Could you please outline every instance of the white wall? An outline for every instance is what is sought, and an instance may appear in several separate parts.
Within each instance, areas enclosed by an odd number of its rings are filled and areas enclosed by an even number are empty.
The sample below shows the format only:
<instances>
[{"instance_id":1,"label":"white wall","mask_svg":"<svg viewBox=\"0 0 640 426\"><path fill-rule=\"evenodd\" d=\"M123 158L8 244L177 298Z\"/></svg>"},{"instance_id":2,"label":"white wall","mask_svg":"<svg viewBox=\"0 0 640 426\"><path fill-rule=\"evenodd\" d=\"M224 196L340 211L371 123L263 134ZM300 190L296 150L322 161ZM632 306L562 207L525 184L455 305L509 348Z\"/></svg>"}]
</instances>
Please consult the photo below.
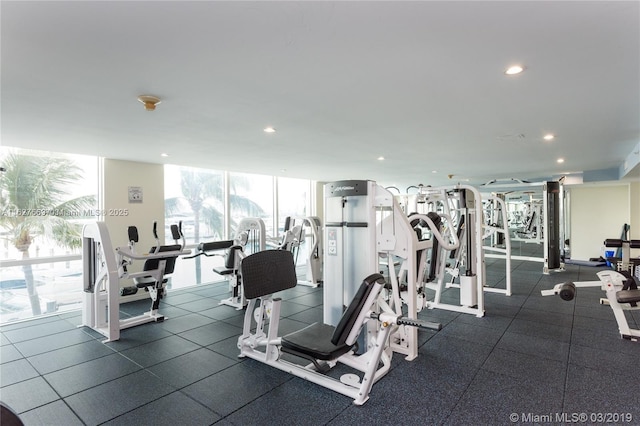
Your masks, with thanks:
<instances>
[{"instance_id":1,"label":"white wall","mask_svg":"<svg viewBox=\"0 0 640 426\"><path fill-rule=\"evenodd\" d=\"M147 250L156 243L152 233L152 224L154 220L158 222L158 234L161 242L164 242L164 167L160 164L141 163L109 159L104 159L104 171L103 210L106 210L105 221L109 230L114 247L128 244L127 231L128 226L138 226L141 248L143 247ZM129 202L129 187L139 187L142 191L142 202ZM119 214L125 210L127 214Z\"/></svg>"},{"instance_id":2,"label":"white wall","mask_svg":"<svg viewBox=\"0 0 640 426\"><path fill-rule=\"evenodd\" d=\"M640 239L640 182L634 182L630 184L630 224L631 226L629 239ZM632 256L635 254L632 250Z\"/></svg>"},{"instance_id":3,"label":"white wall","mask_svg":"<svg viewBox=\"0 0 640 426\"><path fill-rule=\"evenodd\" d=\"M571 204L570 209L571 231L571 259L586 260L590 258L598 257L603 254L603 241L608 238L620 238L623 225L631 223L631 209L630 205L631 191L631 184L617 184L604 186L570 186L570 194ZM640 225L637 220L640 209L636 204L635 210L635 233ZM638 200L637 192L634 197ZM634 227L632 223L632 231Z\"/></svg>"},{"instance_id":4,"label":"white wall","mask_svg":"<svg viewBox=\"0 0 640 426\"><path fill-rule=\"evenodd\" d=\"M157 221L158 236L162 245L164 241L164 167L160 164L151 164L109 159L105 159L103 165L103 204L101 208L105 211L104 220L108 228L113 247L126 246L128 242L128 226L137 226L140 240L136 247L137 253L145 253L156 244L152 231L153 220ZM142 191L142 202L129 202L129 187L140 187ZM142 269L142 262L135 262L130 271L138 271ZM132 285L130 281L121 281L121 286ZM140 298L149 297L143 292Z\"/></svg>"}]
</instances>

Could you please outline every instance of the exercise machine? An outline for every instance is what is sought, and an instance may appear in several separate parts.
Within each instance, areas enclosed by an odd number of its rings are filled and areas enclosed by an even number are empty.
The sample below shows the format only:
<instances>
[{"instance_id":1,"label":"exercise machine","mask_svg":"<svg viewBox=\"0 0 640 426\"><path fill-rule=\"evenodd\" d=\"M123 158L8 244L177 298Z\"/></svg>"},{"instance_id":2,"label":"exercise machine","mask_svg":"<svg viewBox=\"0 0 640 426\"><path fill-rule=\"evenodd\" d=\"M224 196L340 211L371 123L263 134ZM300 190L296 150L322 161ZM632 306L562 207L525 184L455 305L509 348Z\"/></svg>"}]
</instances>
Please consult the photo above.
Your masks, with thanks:
<instances>
[{"instance_id":1,"label":"exercise machine","mask_svg":"<svg viewBox=\"0 0 640 426\"><path fill-rule=\"evenodd\" d=\"M434 187L421 185L415 186L417 193L405 196L407 207L423 214L427 214L438 219L437 232L430 231L437 237L440 233L447 240L454 238L459 241L457 245L434 243L428 261L430 265L428 274L423 277L422 287L433 292L431 293L424 292L426 306L431 309L441 309L470 314L480 317L484 316L484 291L498 291L510 295L510 279L507 275L508 288L504 290L485 286L486 279L485 274L483 241L487 236L487 227L484 223L484 214L481 194L473 186L457 184L452 186ZM442 297L447 288L459 288L458 303L443 302ZM496 226L492 231L497 232Z\"/></svg>"},{"instance_id":2,"label":"exercise machine","mask_svg":"<svg viewBox=\"0 0 640 426\"><path fill-rule=\"evenodd\" d=\"M628 271L633 275L640 279L640 258L631 258L631 249L640 249L640 240L612 239L606 239L604 242L604 246L608 248L616 248L616 256L607 259L613 266L615 263L615 268L620 271Z\"/></svg>"},{"instance_id":3,"label":"exercise machine","mask_svg":"<svg viewBox=\"0 0 640 426\"><path fill-rule=\"evenodd\" d=\"M409 220L392 193L373 181L350 180L329 183L324 186L325 204L325 228L324 275L323 292L324 296L323 317L325 324L337 326L345 308L354 297L358 289L354 283L359 282L361 276L368 276L372 272L387 268L389 280L384 294L390 308L399 316L406 312L408 319L417 320L417 315L423 306L421 279L425 269L425 251L431 246L428 240L419 240ZM409 361L418 356L417 328L400 325L390 333L389 346L393 352L404 354ZM450 242L443 239L443 244L458 245L457 240ZM364 343L360 341L360 348L364 347ZM424 217L425 223L429 223L428 218Z\"/></svg>"},{"instance_id":4,"label":"exercise machine","mask_svg":"<svg viewBox=\"0 0 640 426\"><path fill-rule=\"evenodd\" d=\"M241 311L247 304L247 301L244 292L240 267L242 260L249 254L265 250L266 246L266 234L264 221L259 218L243 218L239 222L235 232L233 243L229 248L226 254L224 268L214 268L214 272L226 277L229 285L230 297L220 301L220 305L226 305Z\"/></svg>"},{"instance_id":5,"label":"exercise machine","mask_svg":"<svg viewBox=\"0 0 640 426\"><path fill-rule=\"evenodd\" d=\"M188 258L203 256L209 257L220 256L224 257L223 266L212 268L215 273L226 278L231 296L220 301L220 305L226 305L241 311L248 303L244 295L240 266L243 259L249 254L265 250L266 244L265 222L258 218L243 218L238 224L233 240L225 240L201 243L197 246L196 253Z\"/></svg>"},{"instance_id":6,"label":"exercise machine","mask_svg":"<svg viewBox=\"0 0 640 426\"><path fill-rule=\"evenodd\" d=\"M241 261L245 256L242 245L237 241L233 240L220 240L222 241L205 242L199 243L193 256L184 257L184 259L189 259L201 256L210 257L214 257L219 256L224 258L224 264L220 267L214 267L213 271L227 280L231 294L229 298L224 299L219 303L233 307L239 310L243 308L246 304L246 300L243 295L241 280L239 269Z\"/></svg>"},{"instance_id":7,"label":"exercise machine","mask_svg":"<svg viewBox=\"0 0 640 426\"><path fill-rule=\"evenodd\" d=\"M362 405L367 401L373 385L390 371L393 352L389 345L390 336L400 325L440 330L441 324L411 319L398 315L389 308L381 294L385 281L381 274L375 273L367 276L357 288L353 298L335 326L319 323L315 323L295 332L279 337L279 325L282 300L273 294L294 287L298 284L292 252L281 250L268 250L247 256L243 261L242 270L246 295L249 301L245 314L242 334L238 340L239 356L251 358L352 398L355 405ZM339 363L355 372L344 373L338 380L328 374ZM366 342L361 354L355 354L359 334L366 334ZM302 364L293 361L302 359Z\"/></svg>"},{"instance_id":8,"label":"exercise machine","mask_svg":"<svg viewBox=\"0 0 640 426\"><path fill-rule=\"evenodd\" d=\"M411 229L405 214L398 208L391 193L373 181L365 180L347 180L328 183L324 185L324 216L325 220L324 233L325 250L323 258L324 272L323 295L323 320L326 325L337 326L345 308L355 296L361 277L370 275L372 271L380 271L380 249L385 257L393 256L397 241L401 242L397 247L410 261L408 278L412 289L416 290L415 246L407 247L407 243L411 244L416 241L394 237L394 220L405 222L402 228L408 234ZM417 330L406 331L403 327L395 331L392 341L392 350L406 354L409 359L417 357ZM408 291L405 301L409 307L407 315L411 318L417 318L417 291ZM379 226L385 217L390 216L391 225L383 227ZM402 303L396 303L394 309L401 311ZM400 295L396 293L392 300L400 301ZM359 347L365 347L362 336Z\"/></svg>"},{"instance_id":9,"label":"exercise machine","mask_svg":"<svg viewBox=\"0 0 640 426\"><path fill-rule=\"evenodd\" d=\"M497 194L484 197L485 203L486 220L483 226L484 232L482 238L483 242L483 247L485 258L488 254L499 253L505 258L505 289L485 286L483 291L490 292L501 293L511 297L512 292L511 273L511 260L512 256L511 245L511 237L509 232L507 208L504 198L501 194Z\"/></svg>"},{"instance_id":10,"label":"exercise machine","mask_svg":"<svg viewBox=\"0 0 640 426\"><path fill-rule=\"evenodd\" d=\"M459 184L452 186L432 188L425 194L427 203L438 201L445 213L439 215L448 219L447 227L451 233L456 235L460 246L451 248L441 244L436 249L443 252L431 257L441 263L437 276L425 281L425 287L435 291L433 299L426 304L430 308L436 308L471 314L480 317L484 316L484 292L485 274L483 244L483 220L482 199L480 194L474 187ZM446 303L441 300L444 288L459 288L459 304Z\"/></svg>"},{"instance_id":11,"label":"exercise machine","mask_svg":"<svg viewBox=\"0 0 640 426\"><path fill-rule=\"evenodd\" d=\"M84 291L82 325L90 327L106 337L105 342L119 340L121 330L146 323L163 321L165 317L158 310L160 301L163 297L167 280L165 276L173 272L177 257L190 254L190 250L185 250L184 237L178 225L172 225L171 229L176 245L160 245L157 233L157 225L154 221L153 229L156 245L150 249L148 253L137 253L135 245L138 241L137 227L129 227L129 246L113 248L107 227L104 222L97 222L84 226L82 234L83 283ZM121 298L137 293L138 289L146 289L151 299L151 306L149 311L135 317L120 319L120 309ZM128 269L135 261L144 261L143 271L131 273ZM135 286L121 287L121 280L132 279Z\"/></svg>"},{"instance_id":12,"label":"exercise machine","mask_svg":"<svg viewBox=\"0 0 640 426\"><path fill-rule=\"evenodd\" d=\"M322 269L322 229L321 220L315 216L309 216L307 217L295 218L287 217L285 221L284 231L285 233L281 243L277 248L290 251L293 253L296 266L298 269L299 257L302 247L306 250L304 278L298 279L298 284L316 288L323 282Z\"/></svg>"},{"instance_id":13,"label":"exercise machine","mask_svg":"<svg viewBox=\"0 0 640 426\"><path fill-rule=\"evenodd\" d=\"M568 198L564 188L564 178L557 181L533 182L525 182L513 179L508 183L501 183L495 180L483 184L483 190L488 190L494 193L498 191L515 191L541 188L542 192L542 200L529 200L529 210L526 214L524 229L520 229L512 238L512 241L521 241L533 243L541 243L543 247L543 257L512 255L510 259L539 262L543 263L543 274L547 275L553 272L560 272L564 270L565 249L564 245L567 223L565 219L565 215L568 203ZM485 257L505 258L504 254L496 253L487 253Z\"/></svg>"},{"instance_id":14,"label":"exercise machine","mask_svg":"<svg viewBox=\"0 0 640 426\"><path fill-rule=\"evenodd\" d=\"M628 340L638 341L640 338L640 330L631 328L625 315L625 311L640 311L640 289L638 289L638 279L626 271L603 270L597 273L599 281L581 282L568 282L555 285L553 289L540 291L543 296L558 295L565 301L570 301L575 298L578 288L591 287L599 287L605 291L606 297L600 300L600 303L607 304L611 307L615 317L621 337Z\"/></svg>"}]
</instances>

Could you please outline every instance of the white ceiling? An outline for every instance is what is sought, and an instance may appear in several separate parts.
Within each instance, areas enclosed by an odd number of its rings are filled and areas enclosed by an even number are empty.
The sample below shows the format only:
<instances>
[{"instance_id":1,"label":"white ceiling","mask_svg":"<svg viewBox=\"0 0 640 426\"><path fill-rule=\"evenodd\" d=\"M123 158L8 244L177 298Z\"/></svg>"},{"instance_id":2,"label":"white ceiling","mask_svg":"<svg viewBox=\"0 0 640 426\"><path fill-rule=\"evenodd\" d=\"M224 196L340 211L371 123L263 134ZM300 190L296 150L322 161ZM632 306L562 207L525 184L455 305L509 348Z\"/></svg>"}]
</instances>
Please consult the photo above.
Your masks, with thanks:
<instances>
[{"instance_id":1,"label":"white ceiling","mask_svg":"<svg viewBox=\"0 0 640 426\"><path fill-rule=\"evenodd\" d=\"M508 2L337 2L89 1L1 1L1 128L3 145L93 155L146 162L174 164L323 180L372 179L388 185L442 184L451 173L453 180L480 183L496 178L530 178L619 167L640 141L640 1L606 1ZM155 112L146 112L136 97L148 93L163 98ZM504 69L515 62L526 65L524 74L506 77ZM547 131L558 135L551 143L541 140ZM274 135L262 132L268 124L278 129Z\"/></svg>"}]
</instances>

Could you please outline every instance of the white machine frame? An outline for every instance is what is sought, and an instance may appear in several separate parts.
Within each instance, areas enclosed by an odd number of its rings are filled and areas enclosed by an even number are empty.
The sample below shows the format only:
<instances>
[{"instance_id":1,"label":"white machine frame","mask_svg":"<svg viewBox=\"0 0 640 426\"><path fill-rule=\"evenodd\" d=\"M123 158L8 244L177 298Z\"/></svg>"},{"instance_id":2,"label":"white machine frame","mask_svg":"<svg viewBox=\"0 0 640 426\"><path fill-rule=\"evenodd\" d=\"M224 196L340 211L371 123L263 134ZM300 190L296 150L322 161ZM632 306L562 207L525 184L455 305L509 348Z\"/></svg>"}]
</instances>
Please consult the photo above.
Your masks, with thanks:
<instances>
[{"instance_id":1,"label":"white machine frame","mask_svg":"<svg viewBox=\"0 0 640 426\"><path fill-rule=\"evenodd\" d=\"M551 223L548 213L549 209L548 200L548 182L524 182L513 178L509 183L501 183L497 181L491 181L484 184L482 189L493 192L521 190L528 188L541 188L543 196L542 203L542 215L538 214L537 236L533 239L512 238L512 241L522 241L534 243L542 243L543 247L543 257L529 256L511 255L511 259L538 262L543 263L543 274L547 275L554 271L559 272L564 271L564 263L562 255L563 249L560 248L560 254L559 266L556 268L550 266L549 236L551 227ZM559 229L558 242L559 248L564 246L565 232L565 211L566 193L564 187L564 177L556 181L559 185L559 195L558 206L559 216L558 220ZM505 258L505 254L487 253L485 257L501 258Z\"/></svg>"},{"instance_id":2,"label":"white machine frame","mask_svg":"<svg viewBox=\"0 0 640 426\"><path fill-rule=\"evenodd\" d=\"M307 252L305 263L306 266L304 278L298 280L298 284L311 287L316 288L323 282L322 257L323 253L322 238L322 224L321 219L315 216L309 216L305 217L293 217L287 218L288 228L286 228L282 242L275 247L279 249L287 250L293 252L296 263L298 266L298 256L301 244L305 243Z\"/></svg>"},{"instance_id":3,"label":"white machine frame","mask_svg":"<svg viewBox=\"0 0 640 426\"><path fill-rule=\"evenodd\" d=\"M431 246L432 242L428 240L418 241L416 233L394 195L388 190L372 181L338 181L325 185L325 203L324 302L324 323L336 325L343 311L355 294L354 284L358 279L380 269L381 265L388 268L392 289L386 295L389 300L389 305L396 315L402 315L404 303L407 307L406 316L414 321L426 303L421 294L422 279L426 265L424 254ZM389 346L393 352L404 354L407 360L414 360L418 354L418 333L416 328L400 325L390 336ZM442 244L453 248L459 245L454 234L450 242L440 236ZM406 291L400 291L400 281L406 284ZM424 220L434 226L425 215ZM397 261L400 265L399 270L395 269Z\"/></svg>"},{"instance_id":4,"label":"white machine frame","mask_svg":"<svg viewBox=\"0 0 640 426\"><path fill-rule=\"evenodd\" d=\"M315 216L308 216L300 219L302 228L301 237L307 245L306 271L304 279L299 279L298 284L316 288L323 283L323 279L322 258L323 254L322 233L322 222L320 218ZM296 223L300 220L295 219Z\"/></svg>"},{"instance_id":5,"label":"white machine frame","mask_svg":"<svg viewBox=\"0 0 640 426\"><path fill-rule=\"evenodd\" d=\"M436 211L439 215L447 220L450 233L455 234L455 226L463 215L470 217L459 237L459 245L450 249L445 245L441 245L440 250L458 249L455 265L447 267L446 260L443 255L439 255L440 263L436 281L423 283L424 287L435 291L433 298L426 301L426 306L431 309L435 308L470 314L480 317L484 316L484 291L501 292L510 296L510 279L508 275L507 290L485 287L486 278L485 273L483 244L485 225L482 204L482 196L474 186L457 184L452 186L434 187L417 186L418 193L400 197L409 209L420 211L419 205L424 205L431 209L442 210L442 213ZM440 300L445 288L460 288L460 304L445 303ZM470 191L473 195L473 203L468 206L453 205L456 200L452 198L462 191ZM469 274L460 272L461 263L465 264L466 269L472 272ZM466 259L468 251L471 259ZM450 279L446 280L445 275L449 275ZM460 283L455 283L455 279L459 279Z\"/></svg>"},{"instance_id":6,"label":"white machine frame","mask_svg":"<svg viewBox=\"0 0 640 426\"><path fill-rule=\"evenodd\" d=\"M156 302L165 274L166 258L190 254L190 250L184 250L184 243L181 250L139 254L135 252L134 247L113 248L107 226L103 221L84 225L82 234L83 242L83 280L85 291L83 300L82 325L90 327L106 337L105 342L119 340L121 330L146 323L163 321L165 317L152 307L149 311L135 317L120 319L120 280L152 277L151 283L147 287L152 301ZM158 269L129 273L125 267L133 261L144 261L158 258Z\"/></svg>"},{"instance_id":7,"label":"white machine frame","mask_svg":"<svg viewBox=\"0 0 640 426\"><path fill-rule=\"evenodd\" d=\"M266 234L264 221L259 218L243 218L238 224L235 234L234 239L235 244L242 246L243 250L237 251L234 256L234 261L233 272L225 276L228 283L231 296L225 299L221 300L219 304L229 306L241 311L247 304L247 300L245 296L241 277L238 272L240 269L242 259L248 255L244 250L250 240L250 235L257 233L258 239L256 248L258 252L266 249Z\"/></svg>"},{"instance_id":8,"label":"white machine frame","mask_svg":"<svg viewBox=\"0 0 640 426\"><path fill-rule=\"evenodd\" d=\"M483 244L484 257L490 257L488 252L501 253L505 260L505 289L485 286L484 291L504 294L507 296L512 296L511 267L511 238L508 226L508 214L505 201L501 198L494 195L485 198L490 214L490 220L483 225L484 233L482 237L483 242L489 240L491 244ZM503 244L498 244L495 242L497 235L502 235Z\"/></svg>"},{"instance_id":9,"label":"white machine frame","mask_svg":"<svg viewBox=\"0 0 640 426\"><path fill-rule=\"evenodd\" d=\"M600 304L607 304L611 307L616 320L621 337L625 339L636 341L640 340L640 330L630 328L628 321L625 315L625 311L640 311L640 306L632 306L631 303L619 303L616 293L622 290L624 282L628 279L619 272L611 270L604 270L596 273L600 281L593 281L569 283L562 283L555 285L553 289L541 291L542 296L559 295L565 300L570 300L574 297L576 288L595 287L599 287L606 292L606 297L600 300ZM636 303L640 305L640 298ZM639 292L640 290L633 290Z\"/></svg>"},{"instance_id":10,"label":"white machine frame","mask_svg":"<svg viewBox=\"0 0 640 426\"><path fill-rule=\"evenodd\" d=\"M397 315L386 304L380 294L383 286L381 274L373 274L365 280L372 279L372 288L366 297L351 327L346 329L348 333L345 344L354 345L361 331L366 330L368 340L364 353L357 355L352 348L347 352L335 358L324 361L313 360L311 364L303 365L283 359L282 352L287 352L300 357L296 353L283 350L283 337L279 337L279 324L282 300L270 294L263 294L251 299L245 313L243 331L238 340L239 356L251 358L351 398L356 405L363 405L369 398L369 394L374 384L390 371L393 352L389 344L390 335L402 324L417 327L426 327L439 330L440 324L409 320ZM339 363L356 370L360 374L348 373L337 379L324 374ZM273 269L274 265L267 265L267 270Z\"/></svg>"}]
</instances>

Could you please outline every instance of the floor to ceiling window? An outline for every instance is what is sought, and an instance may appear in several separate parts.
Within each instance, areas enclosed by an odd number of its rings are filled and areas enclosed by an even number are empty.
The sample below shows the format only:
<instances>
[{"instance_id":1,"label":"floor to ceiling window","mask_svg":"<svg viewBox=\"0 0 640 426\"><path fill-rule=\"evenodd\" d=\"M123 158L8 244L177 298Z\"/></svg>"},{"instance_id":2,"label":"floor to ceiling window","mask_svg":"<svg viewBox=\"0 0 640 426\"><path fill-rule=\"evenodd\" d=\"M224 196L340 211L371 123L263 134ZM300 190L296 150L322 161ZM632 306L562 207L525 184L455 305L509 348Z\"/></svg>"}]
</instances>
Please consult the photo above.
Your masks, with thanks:
<instances>
[{"instance_id":1,"label":"floor to ceiling window","mask_svg":"<svg viewBox=\"0 0 640 426\"><path fill-rule=\"evenodd\" d=\"M94 157L51 153L1 147L0 152L0 164L4 171L0 172L0 311L0 322L14 321L43 314L78 308L82 296L80 251L82 226L89 221L97 219L98 158Z\"/></svg>"},{"instance_id":2,"label":"floor to ceiling window","mask_svg":"<svg viewBox=\"0 0 640 426\"><path fill-rule=\"evenodd\" d=\"M0 165L5 171L0 173L0 323L81 308L82 296L81 234L83 225L100 219L98 200L103 197L99 192L100 159L95 157L42 152L0 147ZM252 217L264 220L267 238L274 244L281 236L285 216L304 217L310 212L310 181L304 180L166 165L164 169L166 242L171 243L170 225L181 222L187 245L195 252L198 243L234 238L237 225L242 218ZM222 265L225 259L221 256L209 257L201 256L194 259L180 259L171 280L170 289L217 281L223 279L212 270Z\"/></svg>"}]
</instances>

